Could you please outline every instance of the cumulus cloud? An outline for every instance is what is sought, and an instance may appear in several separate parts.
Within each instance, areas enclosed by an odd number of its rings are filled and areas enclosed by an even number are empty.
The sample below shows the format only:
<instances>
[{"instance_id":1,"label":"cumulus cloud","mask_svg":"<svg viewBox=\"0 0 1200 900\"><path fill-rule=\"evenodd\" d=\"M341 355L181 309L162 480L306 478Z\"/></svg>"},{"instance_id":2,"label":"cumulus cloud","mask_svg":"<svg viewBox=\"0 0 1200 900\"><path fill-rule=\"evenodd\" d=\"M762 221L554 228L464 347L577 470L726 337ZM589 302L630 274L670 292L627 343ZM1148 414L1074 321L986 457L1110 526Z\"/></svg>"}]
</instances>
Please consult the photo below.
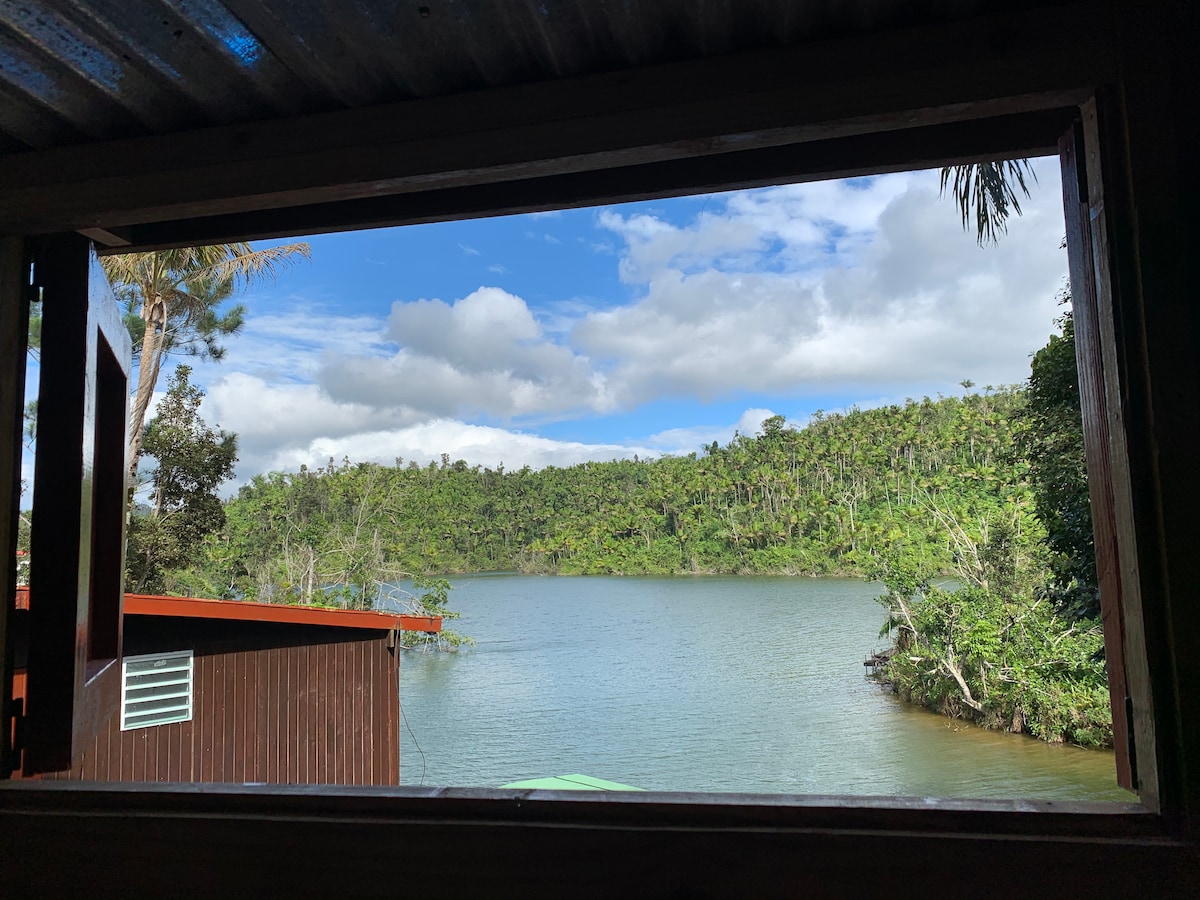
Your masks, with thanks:
<instances>
[{"instance_id":1,"label":"cumulus cloud","mask_svg":"<svg viewBox=\"0 0 1200 900\"><path fill-rule=\"evenodd\" d=\"M504 420L522 416L550 416L577 409L600 410L610 407L604 374L594 370L586 358L549 338L523 299L495 287L482 287L452 304L437 299L394 303L388 323L388 335L401 349L389 358L352 356L329 362L319 374L318 383L334 400L378 407L397 405L419 410L429 418L483 416Z\"/></svg>"},{"instance_id":2,"label":"cumulus cloud","mask_svg":"<svg viewBox=\"0 0 1200 900\"><path fill-rule=\"evenodd\" d=\"M398 458L424 465L438 460L444 452L451 460L464 459L471 464L495 468L502 464L507 468L558 466L563 467L583 462L654 456L662 450L633 445L612 443L590 443L553 440L534 434L449 420L435 420L406 428L361 432L337 438L316 438L304 445L280 449L270 457L268 468L295 471L301 465L323 465L331 458L338 461L347 456L356 462L369 461L391 464Z\"/></svg>"},{"instance_id":3,"label":"cumulus cloud","mask_svg":"<svg viewBox=\"0 0 1200 900\"><path fill-rule=\"evenodd\" d=\"M1027 374L1027 354L1045 341L1066 270L1065 253L1058 248L1063 229L1055 168L1039 165L1040 188L999 244L981 249L963 229L951 201L938 196L935 172L884 177L860 185L848 182L793 186L730 196L723 212L702 215L684 229L651 216L603 213L599 222L626 239L621 276L645 288L636 302L584 316L571 336L578 347L592 359L609 361L608 387L620 405L631 406L665 395L711 398L734 390L796 394L879 385L951 384L967 376L981 382L1015 382Z\"/></svg>"}]
</instances>

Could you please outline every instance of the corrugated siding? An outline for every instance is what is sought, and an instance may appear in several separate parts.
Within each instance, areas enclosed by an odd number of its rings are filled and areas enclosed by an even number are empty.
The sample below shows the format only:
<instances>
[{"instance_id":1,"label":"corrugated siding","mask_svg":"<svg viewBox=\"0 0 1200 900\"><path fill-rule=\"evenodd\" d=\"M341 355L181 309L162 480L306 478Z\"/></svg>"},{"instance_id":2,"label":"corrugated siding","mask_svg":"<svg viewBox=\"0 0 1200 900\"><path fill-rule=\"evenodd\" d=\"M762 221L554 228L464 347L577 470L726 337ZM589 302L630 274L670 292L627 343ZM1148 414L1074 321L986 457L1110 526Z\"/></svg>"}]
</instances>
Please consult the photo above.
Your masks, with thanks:
<instances>
[{"instance_id":1,"label":"corrugated siding","mask_svg":"<svg viewBox=\"0 0 1200 900\"><path fill-rule=\"evenodd\" d=\"M29 0L0 3L0 152L260 120L565 77L787 44L819 37L940 21L1013 6L1049 5L1055 0L855 0L657 0L635 3L618 0L423 0L414 4L383 0L119 0Z\"/></svg>"},{"instance_id":2,"label":"corrugated siding","mask_svg":"<svg viewBox=\"0 0 1200 900\"><path fill-rule=\"evenodd\" d=\"M47 777L76 780L204 782L253 782L311 784L394 785L399 783L398 662L382 635L369 639L211 652L197 648L194 667L195 709L192 721L120 732L118 715L98 734L75 769Z\"/></svg>"}]
</instances>

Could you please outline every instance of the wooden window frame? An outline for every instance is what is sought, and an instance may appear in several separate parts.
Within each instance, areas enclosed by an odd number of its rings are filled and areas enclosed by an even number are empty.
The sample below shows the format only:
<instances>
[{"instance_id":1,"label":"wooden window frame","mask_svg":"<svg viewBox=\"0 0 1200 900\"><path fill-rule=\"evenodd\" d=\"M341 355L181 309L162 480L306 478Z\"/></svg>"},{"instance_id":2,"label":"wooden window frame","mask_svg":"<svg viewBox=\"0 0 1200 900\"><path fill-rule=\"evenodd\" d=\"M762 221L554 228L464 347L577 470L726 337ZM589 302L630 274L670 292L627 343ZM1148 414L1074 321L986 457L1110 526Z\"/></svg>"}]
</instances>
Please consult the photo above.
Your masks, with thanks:
<instances>
[{"instance_id":1,"label":"wooden window frame","mask_svg":"<svg viewBox=\"0 0 1200 900\"><path fill-rule=\"evenodd\" d=\"M38 440L35 456L31 542L29 634L24 717L23 773L29 775L69 768L119 707L126 493L125 439L131 342L112 291L87 238L69 233L37 241L32 248L33 282L43 293L43 341L40 370Z\"/></svg>"},{"instance_id":2,"label":"wooden window frame","mask_svg":"<svg viewBox=\"0 0 1200 900\"><path fill-rule=\"evenodd\" d=\"M866 38L849 53L834 47L823 62L862 60L848 83L760 96L761 104L719 99L660 122L668 137L655 144L644 136L657 126L634 115L625 135L642 149L571 156L572 140L604 144L613 120L595 81L573 98L597 106L521 170L472 164L471 148L455 148L439 177L420 172L429 187L390 181L378 198L352 184L343 191L312 187L346 152L329 141L375 145L360 174L365 184L392 138L363 130L387 117L355 113L312 125L313 151L292 170L275 162L271 188L251 197L255 140L234 128L207 136L210 151L229 141L228 179L214 166L203 169L213 196L181 200L155 192L152 175L125 185L86 175L61 190L38 188L37 165L16 174L36 185L26 201L0 202L0 218L33 230L55 226L82 229L114 250L439 220L861 174L1056 150L1065 133L1074 153L1065 183L1073 281L1092 284L1081 353L1091 467L1098 464L1106 426L1112 529L1100 539L1101 577L1119 582L1119 621L1140 803L1125 804L668 794L586 796L492 789L374 789L87 785L0 785L0 829L12 825L49 866L85 844L97 869L128 874L137 856L149 852L171 882L144 873L138 886L151 890L187 877L191 886L312 890L385 889L398 877L384 847L403 845L411 858L453 858L456 870L405 868L404 886L441 893L460 876L473 885L522 886L527 896L610 895L624 876L638 878L636 893L794 895L805 888L920 883L925 891L955 890L1007 858L1024 883L1045 887L1069 878L1072 892L1163 894L1200 881L1195 835L1200 785L1189 750L1200 749L1197 676L1188 669L1200 630L1185 560L1198 528L1186 517L1200 505L1185 449L1200 442L1186 403L1200 398L1193 312L1182 300L1187 241L1168 232L1186 220L1171 181L1179 160L1155 155L1182 146L1172 130L1172 99L1156 60L1169 18L1140 30L1142 10L1125 11L1125 18L1096 25L1075 11L1024 22L1043 45L1027 49L1039 69L1023 83L1019 64L1006 69L991 57L952 86L924 70L903 76L930 48ZM834 124L737 133L742 145L678 144L700 134L713 103L729 121L780 114L818 120L845 105L856 110ZM422 145L431 153L455 133L454 115L491 121L486 107L445 103ZM863 113L862 104L904 93L888 82L895 69L930 106ZM148 139L119 171L165 159L159 139ZM517 129L492 136L512 157L535 147ZM694 90L718 92L742 71L718 66ZM959 90L981 97L966 111L944 95ZM803 79L819 78L820 50L801 67ZM292 125L259 129L277 143ZM264 852L289 861L283 870L264 864ZM750 77L773 71L778 58L766 58ZM530 110L525 136L537 133L537 114ZM560 87L527 92L530 104ZM906 114L929 124L897 126ZM137 841L152 827L152 847Z\"/></svg>"}]
</instances>

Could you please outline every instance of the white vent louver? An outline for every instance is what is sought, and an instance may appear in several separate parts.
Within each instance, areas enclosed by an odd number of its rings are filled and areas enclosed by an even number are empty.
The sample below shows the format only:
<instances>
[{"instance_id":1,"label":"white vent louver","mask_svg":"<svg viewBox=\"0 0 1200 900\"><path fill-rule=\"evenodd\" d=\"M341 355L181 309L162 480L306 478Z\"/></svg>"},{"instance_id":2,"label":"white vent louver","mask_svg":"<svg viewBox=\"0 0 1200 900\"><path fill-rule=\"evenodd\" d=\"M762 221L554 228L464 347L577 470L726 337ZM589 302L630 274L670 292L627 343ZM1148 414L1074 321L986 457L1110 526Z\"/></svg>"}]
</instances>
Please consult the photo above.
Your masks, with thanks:
<instances>
[{"instance_id":1,"label":"white vent louver","mask_svg":"<svg viewBox=\"0 0 1200 900\"><path fill-rule=\"evenodd\" d=\"M193 664L193 652L189 650L161 654L127 657L123 661L121 730L125 730L188 721L192 718Z\"/></svg>"}]
</instances>

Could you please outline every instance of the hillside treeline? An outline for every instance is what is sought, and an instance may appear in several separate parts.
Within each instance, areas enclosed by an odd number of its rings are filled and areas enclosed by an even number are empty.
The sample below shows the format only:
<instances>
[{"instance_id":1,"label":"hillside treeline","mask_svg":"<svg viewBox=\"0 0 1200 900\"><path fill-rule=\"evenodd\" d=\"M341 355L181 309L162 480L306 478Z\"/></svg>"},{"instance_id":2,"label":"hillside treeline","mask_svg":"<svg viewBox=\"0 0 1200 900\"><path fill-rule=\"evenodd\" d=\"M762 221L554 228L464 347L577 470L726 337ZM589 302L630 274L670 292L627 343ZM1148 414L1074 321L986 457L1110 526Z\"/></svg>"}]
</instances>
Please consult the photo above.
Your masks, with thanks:
<instances>
[{"instance_id":1,"label":"hillside treeline","mask_svg":"<svg viewBox=\"0 0 1200 900\"><path fill-rule=\"evenodd\" d=\"M1024 395L1008 390L815 416L805 429L788 428L780 416L766 421L759 436L738 435L724 447L715 444L688 456L515 470L472 467L461 461L427 465L332 462L325 468L256 476L226 507L225 528L208 539L204 561L190 574L191 587L218 594L277 599L281 593L306 601L324 585L384 580L398 573L457 573L500 570L560 574L656 574L689 573L865 574L882 547L898 544L920 548L927 564L950 571L955 547L939 521L946 513L972 520L997 507L1031 504L1021 464L1012 460L1013 432Z\"/></svg>"}]
</instances>

